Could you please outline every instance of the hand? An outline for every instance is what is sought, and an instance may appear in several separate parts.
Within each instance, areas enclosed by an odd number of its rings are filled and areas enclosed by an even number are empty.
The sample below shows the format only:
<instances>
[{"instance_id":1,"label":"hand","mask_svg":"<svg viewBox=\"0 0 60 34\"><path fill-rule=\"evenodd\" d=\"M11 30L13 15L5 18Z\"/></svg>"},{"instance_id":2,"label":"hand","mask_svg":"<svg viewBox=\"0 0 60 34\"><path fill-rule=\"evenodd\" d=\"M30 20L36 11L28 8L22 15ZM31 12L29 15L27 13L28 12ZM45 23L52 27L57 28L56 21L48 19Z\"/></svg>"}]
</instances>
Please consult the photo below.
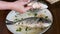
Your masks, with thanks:
<instances>
[{"instance_id":1,"label":"hand","mask_svg":"<svg viewBox=\"0 0 60 34\"><path fill-rule=\"evenodd\" d=\"M32 8L29 6L24 7L24 5L28 4L30 0L18 0L14 2L10 2L0 1L0 10L7 10L8 9L17 11L21 13L23 13Z\"/></svg>"},{"instance_id":2,"label":"hand","mask_svg":"<svg viewBox=\"0 0 60 34\"><path fill-rule=\"evenodd\" d=\"M20 1L15 1L13 4L13 10L18 11L18 12L23 13L32 8L29 6L24 7L24 5L28 4L30 2L27 0L18 0Z\"/></svg>"}]
</instances>

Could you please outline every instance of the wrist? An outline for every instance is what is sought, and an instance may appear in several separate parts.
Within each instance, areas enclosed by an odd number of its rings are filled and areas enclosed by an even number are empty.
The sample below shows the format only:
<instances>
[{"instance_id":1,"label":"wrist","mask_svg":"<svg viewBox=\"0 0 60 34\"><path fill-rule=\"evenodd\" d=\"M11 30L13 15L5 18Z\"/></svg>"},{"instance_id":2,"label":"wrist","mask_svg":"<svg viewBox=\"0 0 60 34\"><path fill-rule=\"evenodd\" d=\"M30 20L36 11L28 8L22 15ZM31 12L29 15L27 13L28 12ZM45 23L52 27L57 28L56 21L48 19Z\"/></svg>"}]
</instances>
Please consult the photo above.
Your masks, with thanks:
<instances>
[{"instance_id":1,"label":"wrist","mask_svg":"<svg viewBox=\"0 0 60 34\"><path fill-rule=\"evenodd\" d=\"M8 3L7 5L7 9L13 10L14 6L14 4L12 3Z\"/></svg>"}]
</instances>

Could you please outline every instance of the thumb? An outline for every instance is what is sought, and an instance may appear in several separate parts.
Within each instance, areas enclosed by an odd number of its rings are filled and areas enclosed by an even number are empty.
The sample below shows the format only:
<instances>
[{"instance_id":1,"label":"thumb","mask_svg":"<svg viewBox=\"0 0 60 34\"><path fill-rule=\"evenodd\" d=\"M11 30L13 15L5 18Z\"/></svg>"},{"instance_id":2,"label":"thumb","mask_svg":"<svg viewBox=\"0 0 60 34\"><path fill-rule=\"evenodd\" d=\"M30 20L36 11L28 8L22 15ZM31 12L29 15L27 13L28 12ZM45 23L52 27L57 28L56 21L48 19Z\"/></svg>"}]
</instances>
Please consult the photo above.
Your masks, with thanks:
<instances>
[{"instance_id":1,"label":"thumb","mask_svg":"<svg viewBox=\"0 0 60 34\"><path fill-rule=\"evenodd\" d=\"M26 11L32 8L33 7L25 7L27 8L19 9L21 8L16 9L14 9L20 13L23 13L28 12Z\"/></svg>"},{"instance_id":2,"label":"thumb","mask_svg":"<svg viewBox=\"0 0 60 34\"><path fill-rule=\"evenodd\" d=\"M23 10L25 9L15 8L12 10L18 11L16 12L22 13L27 12Z\"/></svg>"}]
</instances>

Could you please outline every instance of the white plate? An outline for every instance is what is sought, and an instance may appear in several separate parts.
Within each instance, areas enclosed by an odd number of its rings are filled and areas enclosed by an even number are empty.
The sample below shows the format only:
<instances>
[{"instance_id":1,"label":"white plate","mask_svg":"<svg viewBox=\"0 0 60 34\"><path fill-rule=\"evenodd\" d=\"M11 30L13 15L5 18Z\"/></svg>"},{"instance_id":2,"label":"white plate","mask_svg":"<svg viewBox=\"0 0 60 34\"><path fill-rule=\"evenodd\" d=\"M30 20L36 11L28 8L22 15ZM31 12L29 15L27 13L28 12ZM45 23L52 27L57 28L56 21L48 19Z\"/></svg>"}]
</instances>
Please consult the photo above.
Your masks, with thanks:
<instances>
[{"instance_id":1,"label":"white plate","mask_svg":"<svg viewBox=\"0 0 60 34\"><path fill-rule=\"evenodd\" d=\"M45 14L43 15L48 16L48 17L52 22L51 23L52 25L53 19L51 12L47 9L43 9L39 11L38 10L37 14ZM11 20L9 21L14 21L16 19L15 15L19 14L19 13L13 10L7 15L6 19ZM10 31L14 34L24 34L26 33L16 32L16 28L15 27L17 26L13 25L6 25L9 31ZM23 14L23 17L20 13L20 16L18 15L17 19L21 19L21 16L23 18L34 17L36 16L33 15L27 16L27 14L25 14L30 12L27 12ZM49 27L42 32L40 34L45 32L51 27ZM6 23L7 23L7 22L6 21ZM51 25L50 24L50 26L51 26Z\"/></svg>"}]
</instances>

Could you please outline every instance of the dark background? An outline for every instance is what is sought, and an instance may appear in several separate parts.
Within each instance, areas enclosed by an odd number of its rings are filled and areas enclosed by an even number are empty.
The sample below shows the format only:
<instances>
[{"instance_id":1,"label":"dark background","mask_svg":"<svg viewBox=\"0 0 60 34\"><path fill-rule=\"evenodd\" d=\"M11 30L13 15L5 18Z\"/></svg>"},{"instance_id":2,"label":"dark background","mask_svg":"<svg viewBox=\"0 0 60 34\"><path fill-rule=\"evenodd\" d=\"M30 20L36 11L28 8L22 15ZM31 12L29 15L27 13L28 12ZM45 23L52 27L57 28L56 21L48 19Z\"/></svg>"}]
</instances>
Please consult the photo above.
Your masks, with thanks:
<instances>
[{"instance_id":1,"label":"dark background","mask_svg":"<svg viewBox=\"0 0 60 34\"><path fill-rule=\"evenodd\" d=\"M52 5L48 3L47 3L48 5L50 7L48 8L51 12L53 16L53 18L54 20L53 20L53 23L51 27L47 32L45 32L44 34L60 34L60 2L57 2L55 4L52 4ZM0 34L12 34L7 28L5 23L5 20L8 13L10 12L10 10L0 10ZM10 1L8 0L7 1L9 1L9 2L13 0L10 0ZM6 0L5 0L6 1Z\"/></svg>"}]
</instances>

